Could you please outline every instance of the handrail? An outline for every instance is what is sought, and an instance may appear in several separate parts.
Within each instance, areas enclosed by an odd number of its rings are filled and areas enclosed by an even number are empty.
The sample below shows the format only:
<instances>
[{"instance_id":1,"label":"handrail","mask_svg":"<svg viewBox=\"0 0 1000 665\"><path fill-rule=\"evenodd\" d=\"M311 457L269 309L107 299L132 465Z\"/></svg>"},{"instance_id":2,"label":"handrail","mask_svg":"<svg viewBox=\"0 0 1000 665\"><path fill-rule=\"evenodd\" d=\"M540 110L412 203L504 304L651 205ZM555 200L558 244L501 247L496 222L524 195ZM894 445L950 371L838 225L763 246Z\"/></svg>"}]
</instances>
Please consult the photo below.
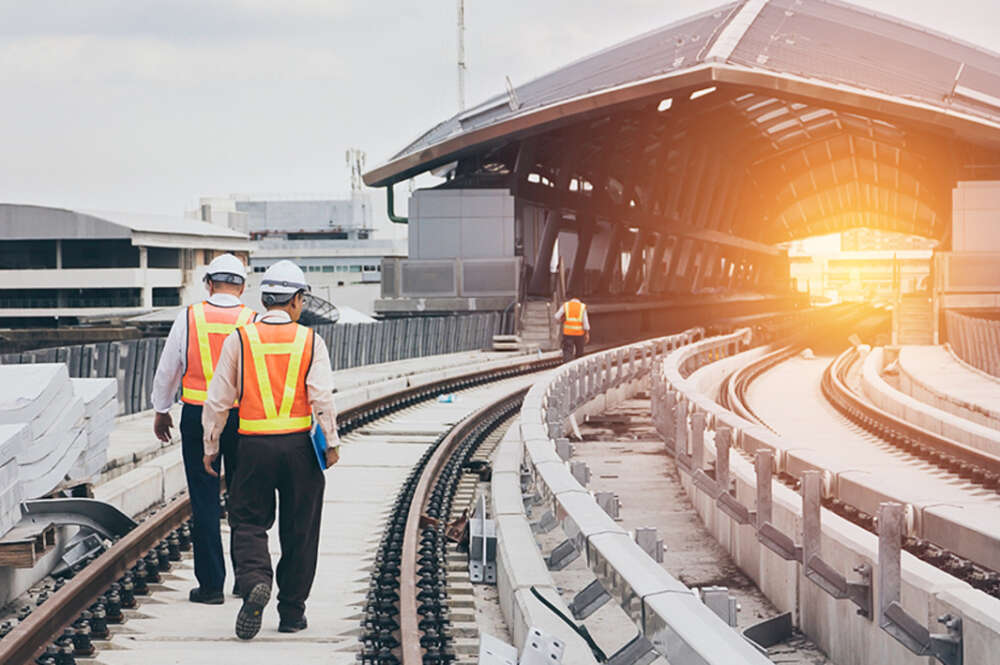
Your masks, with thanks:
<instances>
[{"instance_id":1,"label":"handrail","mask_svg":"<svg viewBox=\"0 0 1000 665\"><path fill-rule=\"evenodd\" d=\"M858 607L858 615L874 620L874 630L882 629L915 653L928 653L926 644L948 643L962 650L961 617L974 618L982 610L977 604L950 596L949 634L927 636L923 623L899 609L886 611L891 602L873 604L873 588L879 586L881 597L898 600L903 581L900 575L900 542L908 533L919 536L927 526L913 522L922 507L896 502L886 488L879 486L878 513L890 507L898 508L901 523L896 531L875 526L882 523L872 520L868 528L877 532L879 557L854 569L857 581L849 581L847 571L838 569L822 558L821 497L839 497L831 471L815 467L803 469L801 459L791 466L795 446L765 428L734 413L700 393L686 377L697 368L727 354L736 334L710 338L672 352L654 373L650 390L654 423L681 465L692 477L695 487L713 499L716 510L753 529L761 546L783 560L798 562L801 574L835 599L848 599ZM784 533L772 520L772 511L778 504L772 498L772 474L777 472L800 478L802 535ZM886 425L890 422L879 410L854 397L841 378L842 371L857 352L849 350L832 363L825 374L823 389L855 410L859 419ZM754 457L748 481L751 497L756 491L756 499L744 505L746 494L732 494L729 457L730 445ZM936 528L937 533L947 532L953 553L982 546L990 537L942 516L935 520L949 526ZM702 468L707 448L702 442L713 429L717 452L714 478ZM927 445L930 433L902 423L887 426L896 433ZM949 453L962 463L983 462L983 452L952 447ZM984 625L977 635L989 634L994 644L998 630ZM868 558L866 545L858 554L863 560ZM695 440L703 449L694 451ZM958 662L940 657L943 663ZM919 615L927 609L918 606Z\"/></svg>"},{"instance_id":2,"label":"handrail","mask_svg":"<svg viewBox=\"0 0 1000 665\"><path fill-rule=\"evenodd\" d=\"M526 457L533 470L537 488L545 501L551 501L564 531L577 548L586 551L588 565L607 592L618 600L640 631L659 653L672 662L699 663L706 665L765 664L770 661L734 631L630 538L580 485L556 453L552 438L560 436L567 416L591 400L612 389L644 379L670 351L694 341L704 333L698 328L678 334L641 342L580 358L559 368L545 381L536 383L525 398L521 418L521 435Z\"/></svg>"}]
</instances>

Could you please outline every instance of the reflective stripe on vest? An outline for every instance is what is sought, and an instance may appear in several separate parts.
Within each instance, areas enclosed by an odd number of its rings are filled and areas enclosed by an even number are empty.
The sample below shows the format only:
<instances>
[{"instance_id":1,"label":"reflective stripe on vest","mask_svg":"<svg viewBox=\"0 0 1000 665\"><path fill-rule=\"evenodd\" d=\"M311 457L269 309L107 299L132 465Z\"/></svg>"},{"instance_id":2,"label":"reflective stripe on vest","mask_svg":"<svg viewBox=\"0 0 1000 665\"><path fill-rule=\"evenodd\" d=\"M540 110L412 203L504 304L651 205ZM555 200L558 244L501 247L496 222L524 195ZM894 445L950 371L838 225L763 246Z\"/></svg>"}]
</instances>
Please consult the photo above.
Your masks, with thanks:
<instances>
[{"instance_id":1,"label":"reflective stripe on vest","mask_svg":"<svg viewBox=\"0 0 1000 665\"><path fill-rule=\"evenodd\" d=\"M578 300L569 300L564 305L564 317L563 334L569 336L581 336L585 334L583 319L586 306Z\"/></svg>"},{"instance_id":2,"label":"reflective stripe on vest","mask_svg":"<svg viewBox=\"0 0 1000 665\"><path fill-rule=\"evenodd\" d=\"M239 407L239 432L243 434L282 434L309 430L312 424L311 407L308 398L305 378L312 360L313 330L295 323L281 324L259 323L239 328L243 345L242 396ZM280 394L280 405L276 398ZM280 388L276 394L274 387Z\"/></svg>"},{"instance_id":3,"label":"reflective stripe on vest","mask_svg":"<svg viewBox=\"0 0 1000 665\"><path fill-rule=\"evenodd\" d=\"M207 388L213 375L225 338L235 329L248 323L253 319L254 311L242 305L230 307L222 307L203 302L188 307L188 333L186 366L182 381L182 402L201 406L207 398Z\"/></svg>"}]
</instances>

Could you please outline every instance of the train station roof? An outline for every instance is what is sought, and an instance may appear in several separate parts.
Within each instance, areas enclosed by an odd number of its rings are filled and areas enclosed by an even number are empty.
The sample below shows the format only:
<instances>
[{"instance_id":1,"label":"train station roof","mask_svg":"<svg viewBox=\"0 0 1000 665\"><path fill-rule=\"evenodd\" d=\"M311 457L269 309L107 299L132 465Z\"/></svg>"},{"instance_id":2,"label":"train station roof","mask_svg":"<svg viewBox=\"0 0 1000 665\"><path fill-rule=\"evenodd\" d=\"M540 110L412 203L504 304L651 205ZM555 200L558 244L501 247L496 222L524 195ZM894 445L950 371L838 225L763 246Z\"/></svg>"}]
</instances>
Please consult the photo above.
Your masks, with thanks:
<instances>
[{"instance_id":1,"label":"train station roof","mask_svg":"<svg viewBox=\"0 0 1000 665\"><path fill-rule=\"evenodd\" d=\"M479 162L512 142L535 138L537 155L554 146L545 144L569 126L590 121L593 132L604 119L623 130L606 145L601 159L605 165L617 163L612 143L649 153L663 141L676 146L697 136L726 137L723 152L736 145L750 157L743 185L766 191L755 211L766 224L754 231L735 232L770 242L810 235L845 226L875 226L936 237L944 235L943 218L949 217L952 180L982 176L965 168L993 163L1000 148L1000 58L998 54L896 18L833 0L749 0L724 5L610 47L500 94L433 127L364 178L369 185L382 186L476 155ZM676 174L689 163L693 153L679 148L673 157L650 158L649 164ZM574 168L592 171L582 151ZM655 120L638 117L655 109Z\"/></svg>"}]
</instances>

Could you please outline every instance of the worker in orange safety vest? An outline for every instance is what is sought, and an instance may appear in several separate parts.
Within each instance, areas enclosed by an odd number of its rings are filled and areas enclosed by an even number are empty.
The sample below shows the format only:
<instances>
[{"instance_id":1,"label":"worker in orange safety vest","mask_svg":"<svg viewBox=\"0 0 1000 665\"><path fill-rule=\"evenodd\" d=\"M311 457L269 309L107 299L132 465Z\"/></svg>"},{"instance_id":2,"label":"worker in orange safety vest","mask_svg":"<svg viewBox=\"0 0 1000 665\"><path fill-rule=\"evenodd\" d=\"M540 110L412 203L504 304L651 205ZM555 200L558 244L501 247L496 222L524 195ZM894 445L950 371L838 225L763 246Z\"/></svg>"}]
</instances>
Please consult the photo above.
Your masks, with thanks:
<instances>
[{"instance_id":1,"label":"worker in orange safety vest","mask_svg":"<svg viewBox=\"0 0 1000 665\"><path fill-rule=\"evenodd\" d=\"M316 572L325 481L323 470L340 460L330 356L322 338L298 322L310 288L300 267L285 259L272 265L262 274L261 299L267 310L256 323L240 328L225 340L216 372L210 383L202 419L205 435L205 470L210 471L218 454L220 433L226 420L227 406L239 396L239 441L240 461L230 494L229 514L237 582L244 598L236 619L235 634L245 640L253 638L261 628L263 610L270 600L272 579L276 578L278 593L279 632L292 633L308 628L304 609ZM276 571L272 571L267 532L276 521L275 493L280 505L279 528L281 555ZM315 421L327 441L325 451L315 445L311 432Z\"/></svg>"},{"instance_id":2,"label":"worker in orange safety vest","mask_svg":"<svg viewBox=\"0 0 1000 665\"><path fill-rule=\"evenodd\" d=\"M226 574L220 530L220 481L217 475L220 465L216 463L213 476L203 469L202 410L224 339L237 328L252 321L256 312L240 303L240 298L245 288L246 270L241 260L231 254L224 254L213 259L207 268L204 280L209 296L207 300L189 306L176 317L164 346L154 379L152 401L156 414L154 418L154 435L163 442L170 442L173 423L169 412L180 386L182 406L180 428L184 466L191 504L193 523L192 536L195 575L199 585L190 591L189 600L196 603L219 604L224 602L223 587ZM231 484L236 466L237 415L231 401L227 409L227 424L221 440L227 485Z\"/></svg>"},{"instance_id":3,"label":"worker in orange safety vest","mask_svg":"<svg viewBox=\"0 0 1000 665\"><path fill-rule=\"evenodd\" d=\"M558 321L562 321L562 347L564 362L584 355L585 344L590 341L590 325L586 305L574 297L564 303L553 317Z\"/></svg>"}]
</instances>

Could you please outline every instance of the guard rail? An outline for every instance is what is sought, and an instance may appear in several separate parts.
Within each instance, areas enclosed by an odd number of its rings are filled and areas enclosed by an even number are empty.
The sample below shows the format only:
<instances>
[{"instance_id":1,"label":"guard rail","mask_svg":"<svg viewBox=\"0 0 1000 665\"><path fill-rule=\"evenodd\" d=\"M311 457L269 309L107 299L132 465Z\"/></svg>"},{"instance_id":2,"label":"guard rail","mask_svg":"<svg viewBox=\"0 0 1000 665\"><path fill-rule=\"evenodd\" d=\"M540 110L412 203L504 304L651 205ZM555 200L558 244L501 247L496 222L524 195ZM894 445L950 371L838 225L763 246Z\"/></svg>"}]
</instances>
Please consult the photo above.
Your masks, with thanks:
<instances>
[{"instance_id":1,"label":"guard rail","mask_svg":"<svg viewBox=\"0 0 1000 665\"><path fill-rule=\"evenodd\" d=\"M654 649L672 663L715 665L767 663L767 659L707 607L692 591L672 576L629 536L597 503L557 453L554 440L562 437L568 417L583 409L600 409L615 393L634 392L669 352L693 341L703 333L699 330L690 330L680 334L654 339L588 356L564 365L534 385L527 395L521 411L520 434L525 460L542 501L548 504L573 546L586 555L587 564L607 593L619 603Z\"/></svg>"},{"instance_id":2,"label":"guard rail","mask_svg":"<svg viewBox=\"0 0 1000 665\"><path fill-rule=\"evenodd\" d=\"M695 389L688 377L701 366L734 354L747 336L746 330L694 342L672 352L653 373L650 394L654 424L687 479L686 486L703 520L742 567L780 609L792 612L801 626L837 663L923 663L912 654L931 655L948 664L991 662L1000 645L1000 602L901 551L906 534L913 531L921 509L893 499L891 483L876 474L857 474L851 460L838 460L835 450L823 458L730 411ZM877 537L820 507L823 498L838 497L849 505L865 504L873 527L879 526ZM924 623L938 615L946 629L934 634ZM798 484L798 491L771 481L775 473ZM839 600L850 600L858 616L843 612ZM960 541L961 524L952 524L952 541ZM730 456L731 447L744 454ZM825 461L841 463L829 469ZM983 534L968 534L977 541ZM857 644L867 645L859 654Z\"/></svg>"}]
</instances>

